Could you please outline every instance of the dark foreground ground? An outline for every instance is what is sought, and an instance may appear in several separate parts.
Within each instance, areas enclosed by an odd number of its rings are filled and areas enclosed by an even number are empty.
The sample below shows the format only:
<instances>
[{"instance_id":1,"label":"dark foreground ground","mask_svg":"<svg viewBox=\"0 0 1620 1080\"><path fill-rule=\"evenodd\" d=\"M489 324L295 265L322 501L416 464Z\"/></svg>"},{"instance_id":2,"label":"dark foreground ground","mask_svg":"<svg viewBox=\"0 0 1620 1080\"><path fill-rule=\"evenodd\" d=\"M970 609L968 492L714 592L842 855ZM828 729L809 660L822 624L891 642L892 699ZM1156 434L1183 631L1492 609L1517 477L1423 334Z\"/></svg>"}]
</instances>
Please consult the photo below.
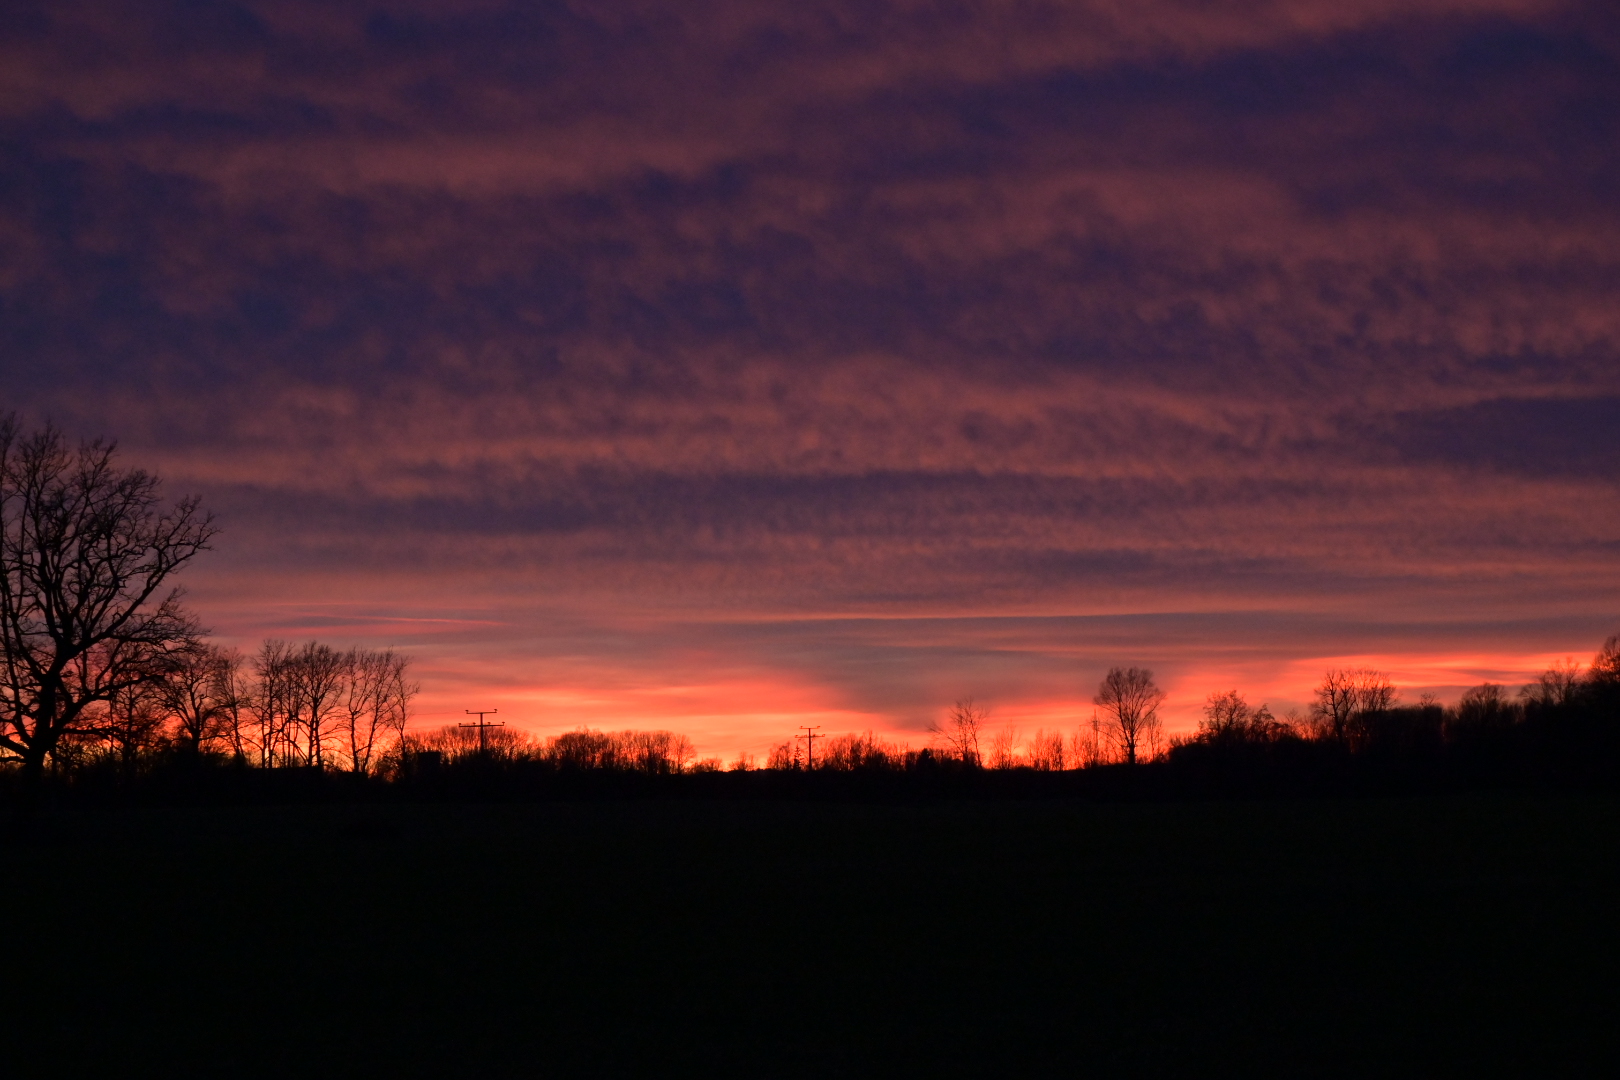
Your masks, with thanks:
<instances>
[{"instance_id":1,"label":"dark foreground ground","mask_svg":"<svg viewBox=\"0 0 1620 1080\"><path fill-rule=\"evenodd\" d=\"M1620 799L1450 797L1419 800L1124 805L964 804L908 806L653 802L57 812L9 821L4 841L6 1059L31 1074L392 1075L1175 1075L1613 1075L1620 999Z\"/></svg>"}]
</instances>

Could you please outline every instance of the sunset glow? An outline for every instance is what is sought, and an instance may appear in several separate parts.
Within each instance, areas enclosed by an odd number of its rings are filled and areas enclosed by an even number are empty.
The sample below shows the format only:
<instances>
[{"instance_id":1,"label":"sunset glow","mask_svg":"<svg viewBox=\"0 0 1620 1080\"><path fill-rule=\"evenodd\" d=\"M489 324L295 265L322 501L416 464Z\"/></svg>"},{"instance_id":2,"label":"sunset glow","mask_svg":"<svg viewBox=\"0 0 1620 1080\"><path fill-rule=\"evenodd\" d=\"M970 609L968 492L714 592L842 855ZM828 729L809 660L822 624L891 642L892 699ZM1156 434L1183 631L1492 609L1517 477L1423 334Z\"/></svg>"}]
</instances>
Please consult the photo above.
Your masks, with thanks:
<instances>
[{"instance_id":1,"label":"sunset glow","mask_svg":"<svg viewBox=\"0 0 1620 1080\"><path fill-rule=\"evenodd\" d=\"M1168 730L1189 730L1209 692L1233 688L1279 712L1306 707L1325 669L1366 665L1389 673L1405 700L1454 698L1485 679L1516 688L1552 660L1587 657L1620 623L1620 307L1613 296L1620 228L1612 186L1618 39L1596 5L1518 0L983 5L946 15L930 6L732 2L639 5L364 4L258 0L204 16L186 5L50 4L0 41L8 161L0 217L0 323L9 407L80 437L117 437L126 459L205 499L224 531L185 579L195 611L219 641L250 653L267 637L403 648L422 687L415 724L436 727L479 707L539 736L580 726L678 728L706 755L758 754L806 724L924 744L928 722L969 695L1020 731L1084 723L1099 678L1114 663L1149 666L1166 689Z\"/></svg>"},{"instance_id":2,"label":"sunset glow","mask_svg":"<svg viewBox=\"0 0 1620 1080\"><path fill-rule=\"evenodd\" d=\"M1616 1056L1620 821L1620 0L5 0L0 5L0 844L9 904L7 1076L547 1076L1582 1076Z\"/></svg>"}]
</instances>

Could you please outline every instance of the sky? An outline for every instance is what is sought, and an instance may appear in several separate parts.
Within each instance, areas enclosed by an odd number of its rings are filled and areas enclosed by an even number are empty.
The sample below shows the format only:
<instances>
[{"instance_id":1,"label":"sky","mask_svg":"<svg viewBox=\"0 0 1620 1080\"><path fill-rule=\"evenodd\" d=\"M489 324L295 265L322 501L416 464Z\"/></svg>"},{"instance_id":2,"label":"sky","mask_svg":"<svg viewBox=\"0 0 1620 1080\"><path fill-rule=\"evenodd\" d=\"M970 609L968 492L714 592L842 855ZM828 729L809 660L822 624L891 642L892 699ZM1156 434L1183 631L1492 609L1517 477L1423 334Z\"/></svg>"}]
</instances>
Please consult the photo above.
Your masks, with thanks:
<instances>
[{"instance_id":1,"label":"sky","mask_svg":"<svg viewBox=\"0 0 1620 1080\"><path fill-rule=\"evenodd\" d=\"M1406 700L1528 678L1559 657L1588 658L1620 618L1620 8L1549 0L1069 0L1065 3L775 0L11 3L0 12L0 404L82 438L114 437L124 459L205 500L224 531L185 578L191 605L220 641L252 651L265 636L402 648L413 657L422 727L484 709L539 735L587 726L682 730L707 754L761 753L805 724L926 744L928 722L966 696L1021 732L1083 723L1098 681L1112 664L1149 666L1167 691L1166 725L1185 731L1209 692L1233 687L1279 711L1304 705L1327 667L1372 665L1391 674Z\"/></svg>"}]
</instances>

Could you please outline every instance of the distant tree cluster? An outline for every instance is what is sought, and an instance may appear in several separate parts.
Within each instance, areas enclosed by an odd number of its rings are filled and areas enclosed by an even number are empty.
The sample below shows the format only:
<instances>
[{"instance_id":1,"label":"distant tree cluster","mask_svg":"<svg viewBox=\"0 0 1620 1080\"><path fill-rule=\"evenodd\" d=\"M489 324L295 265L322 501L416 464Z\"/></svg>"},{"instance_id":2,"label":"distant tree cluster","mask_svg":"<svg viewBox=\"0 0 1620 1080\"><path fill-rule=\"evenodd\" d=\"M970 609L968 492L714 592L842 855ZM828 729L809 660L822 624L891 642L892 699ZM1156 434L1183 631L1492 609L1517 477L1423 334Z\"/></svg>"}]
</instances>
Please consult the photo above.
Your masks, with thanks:
<instances>
[{"instance_id":1,"label":"distant tree cluster","mask_svg":"<svg viewBox=\"0 0 1620 1080\"><path fill-rule=\"evenodd\" d=\"M1093 697L1094 711L1075 731L1036 730L1026 741L1012 725L993 726L988 711L969 699L960 700L929 727L930 745L921 751L876 739L871 733L827 739L816 751L816 771L911 771L927 767L1058 772L1162 762L1255 760L1268 755L1297 762L1326 753L1354 759L1418 760L1532 753L1568 755L1598 739L1608 753L1610 737L1620 741L1620 635L1609 638L1587 668L1570 659L1558 663L1515 692L1487 682L1466 692L1456 704L1446 708L1430 698L1405 706L1387 674L1366 668L1329 670L1316 688L1310 710L1277 717L1266 704L1251 705L1236 688L1209 694L1198 729L1185 737L1165 738L1158 712L1166 696L1147 668L1115 666L1106 674ZM785 742L772 749L767 768L800 771L810 766L801 744Z\"/></svg>"},{"instance_id":2,"label":"distant tree cluster","mask_svg":"<svg viewBox=\"0 0 1620 1080\"><path fill-rule=\"evenodd\" d=\"M396 766L416 686L407 677L408 659L390 650L336 649L313 640L300 646L270 639L249 663L234 651L197 641L151 672L149 679L129 687L87 714L87 721L63 737L53 756L66 769L115 764L124 772L177 756L222 759L257 767L317 767L370 775Z\"/></svg>"},{"instance_id":3,"label":"distant tree cluster","mask_svg":"<svg viewBox=\"0 0 1620 1080\"><path fill-rule=\"evenodd\" d=\"M1415 704L1403 704L1387 675L1366 668L1328 671L1308 712L1276 719L1265 706L1251 707L1235 689L1210 695L1198 732L1169 745L1170 764L1249 769L1267 763L1300 767L1333 759L1385 769L1460 771L1467 775L1557 777L1612 775L1620 764L1620 635L1609 637L1587 668L1570 659L1559 662L1516 691L1488 682L1467 690L1455 704L1447 707L1427 695Z\"/></svg>"},{"instance_id":4,"label":"distant tree cluster","mask_svg":"<svg viewBox=\"0 0 1620 1080\"><path fill-rule=\"evenodd\" d=\"M626 772L650 775L673 775L695 771L720 771L718 759L697 760L694 744L687 736L673 732L628 730L609 732L581 729L542 739L512 728L498 728L481 733L468 726L451 724L430 732L406 735L405 754L419 764L425 759L441 765L463 765L477 762L538 765L552 770L571 772L597 771Z\"/></svg>"}]
</instances>

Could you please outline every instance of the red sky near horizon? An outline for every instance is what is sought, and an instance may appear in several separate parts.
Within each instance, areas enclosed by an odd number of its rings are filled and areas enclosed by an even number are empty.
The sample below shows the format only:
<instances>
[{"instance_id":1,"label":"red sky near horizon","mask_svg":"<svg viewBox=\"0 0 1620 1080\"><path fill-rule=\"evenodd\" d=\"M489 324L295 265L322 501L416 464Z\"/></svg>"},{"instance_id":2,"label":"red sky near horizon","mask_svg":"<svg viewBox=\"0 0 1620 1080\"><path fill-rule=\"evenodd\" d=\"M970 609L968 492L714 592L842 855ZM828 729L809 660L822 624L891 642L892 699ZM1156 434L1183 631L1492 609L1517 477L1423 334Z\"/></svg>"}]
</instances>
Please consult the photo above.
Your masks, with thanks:
<instances>
[{"instance_id":1,"label":"red sky near horizon","mask_svg":"<svg viewBox=\"0 0 1620 1080\"><path fill-rule=\"evenodd\" d=\"M1190 727L1207 692L1234 687L1280 711L1304 704L1324 668L1365 663L1390 672L1408 698L1524 679L1565 655L1583 659L1620 626L1620 17L1612 4L1470 0L949 4L926 2L176 3L13 3L0 18L0 355L9 407L82 436L115 436L125 456L216 509L225 532L187 579L194 607L221 639L250 650L266 635L402 647L415 657L423 726L486 707L528 730L663 726L691 734L703 754L759 753L805 723L924 742L927 721L968 695L1020 730L1078 724L1111 663L1151 666L1168 690L1171 727Z\"/></svg>"}]
</instances>

